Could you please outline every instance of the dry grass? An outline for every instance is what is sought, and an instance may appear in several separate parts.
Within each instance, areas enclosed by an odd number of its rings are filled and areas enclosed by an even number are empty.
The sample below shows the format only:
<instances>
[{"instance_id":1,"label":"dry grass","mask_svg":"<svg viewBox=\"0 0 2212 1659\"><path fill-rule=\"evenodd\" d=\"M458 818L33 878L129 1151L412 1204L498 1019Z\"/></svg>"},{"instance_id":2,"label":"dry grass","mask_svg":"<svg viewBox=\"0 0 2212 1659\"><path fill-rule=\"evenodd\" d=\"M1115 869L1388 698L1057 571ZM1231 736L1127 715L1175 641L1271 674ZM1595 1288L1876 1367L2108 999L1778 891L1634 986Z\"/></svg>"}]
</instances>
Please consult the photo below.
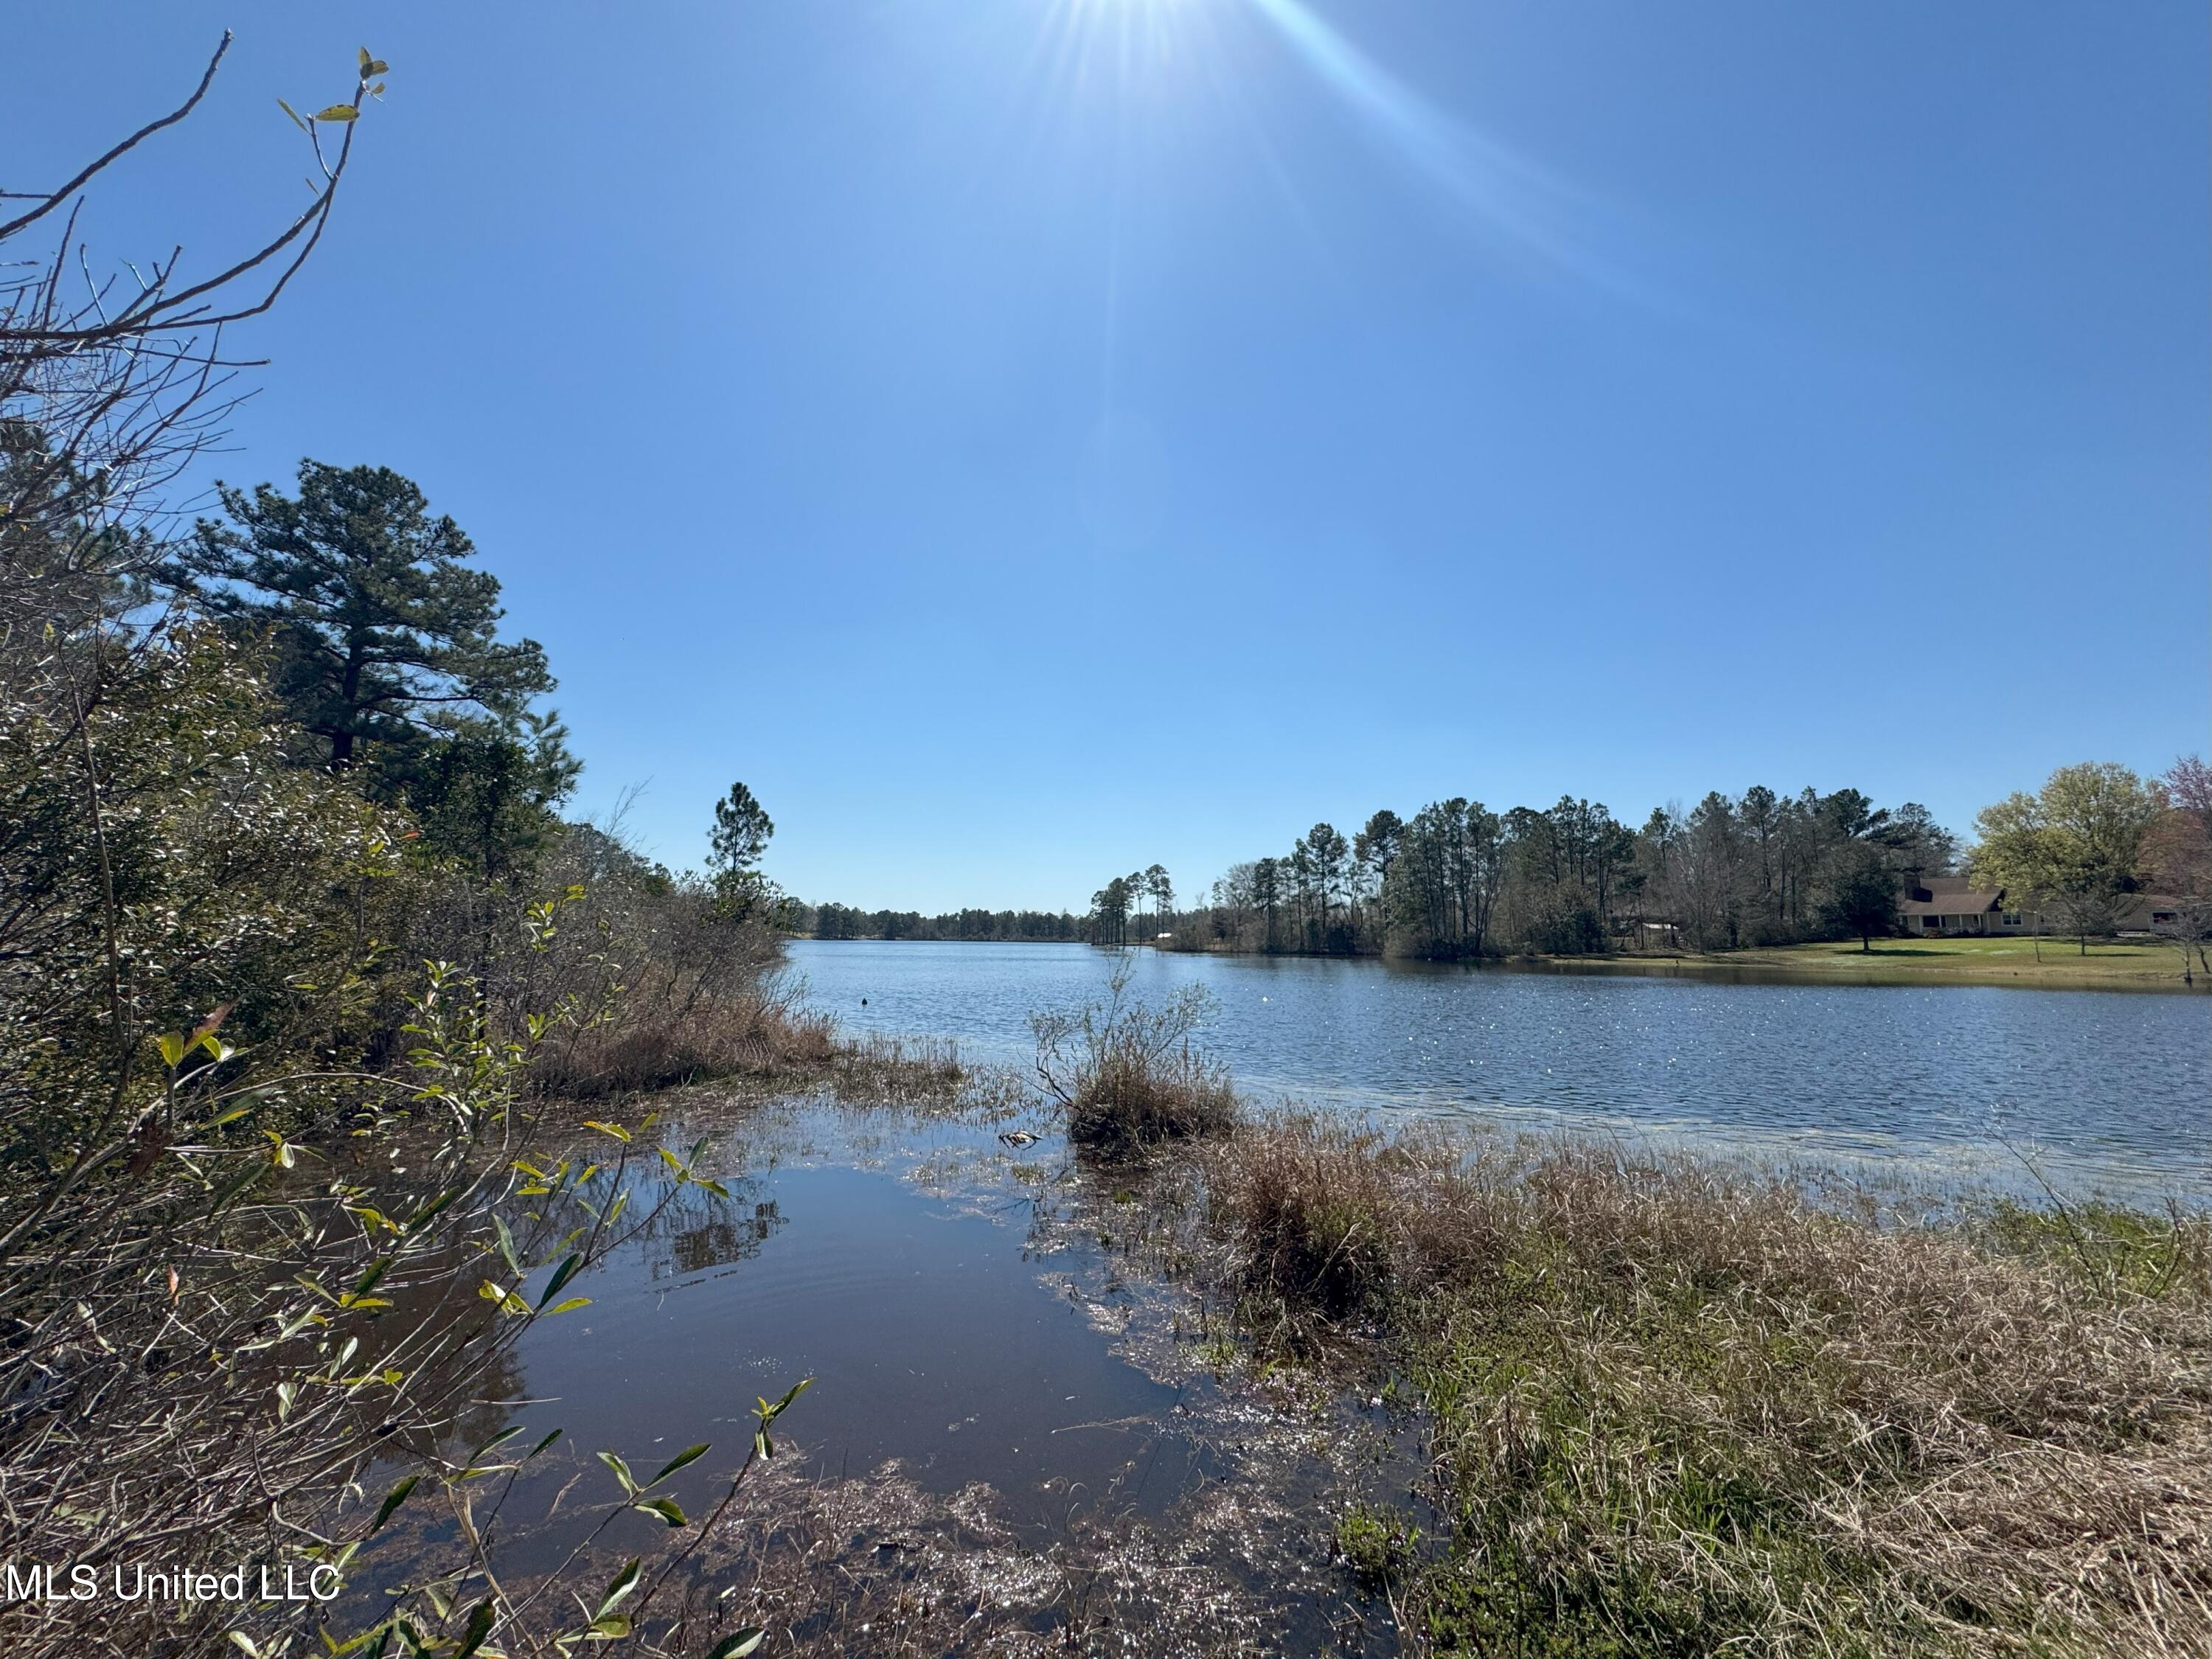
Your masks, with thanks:
<instances>
[{"instance_id":1,"label":"dry grass","mask_svg":"<svg viewBox=\"0 0 2212 1659\"><path fill-rule=\"evenodd\" d=\"M1166 1143L1218 1137L1232 1130L1240 1117L1238 1103L1226 1066L1194 1048L1192 1036L1203 1025L1211 1005L1203 987L1188 987L1157 1008L1133 1000L1127 994L1131 971L1125 962L1112 974L1106 999L1078 1011L1033 1016L1030 1023L1037 1040L1036 1077L1045 1093L1066 1110L1071 1142L1096 1152L1123 1156Z\"/></svg>"},{"instance_id":2,"label":"dry grass","mask_svg":"<svg viewBox=\"0 0 2212 1659\"><path fill-rule=\"evenodd\" d=\"M1128 1152L1167 1142L1219 1136L1233 1127L1238 1116L1236 1096L1223 1069L1184 1047L1163 1056L1149 1056L1129 1047L1109 1048L1097 1069L1068 1104L1068 1135L1076 1145L1114 1152Z\"/></svg>"},{"instance_id":3,"label":"dry grass","mask_svg":"<svg viewBox=\"0 0 2212 1659\"><path fill-rule=\"evenodd\" d=\"M788 994L763 981L721 996L667 1008L623 1009L614 1017L548 1046L533 1070L537 1079L549 1091L576 1099L659 1089L710 1078L770 1076L828 1072L840 1054L831 1018L799 1006Z\"/></svg>"},{"instance_id":4,"label":"dry grass","mask_svg":"<svg viewBox=\"0 0 2212 1659\"><path fill-rule=\"evenodd\" d=\"M2008 1211L1972 1225L1897 1227L1820 1205L1781 1176L1587 1146L1480 1150L1434 1133L1395 1139L1309 1120L1259 1125L1205 1153L1206 1213L1222 1268L1266 1340L1291 1346L1370 1340L1413 1383L1432 1416L1435 1462L1455 1538L1403 1593L1422 1640L1437 1652L2173 1654L2212 1652L2212 1244L2204 1217Z\"/></svg>"}]
</instances>

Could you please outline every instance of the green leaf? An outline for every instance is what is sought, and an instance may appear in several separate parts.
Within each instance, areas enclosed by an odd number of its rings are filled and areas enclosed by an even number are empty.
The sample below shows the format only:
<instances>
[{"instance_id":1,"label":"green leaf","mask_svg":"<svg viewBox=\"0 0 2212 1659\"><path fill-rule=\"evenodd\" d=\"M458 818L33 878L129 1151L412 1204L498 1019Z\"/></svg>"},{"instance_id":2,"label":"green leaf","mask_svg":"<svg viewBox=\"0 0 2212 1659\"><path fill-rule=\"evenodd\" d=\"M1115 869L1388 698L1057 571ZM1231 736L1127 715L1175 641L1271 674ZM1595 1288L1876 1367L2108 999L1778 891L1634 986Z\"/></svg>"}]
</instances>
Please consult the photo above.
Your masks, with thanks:
<instances>
[{"instance_id":1,"label":"green leaf","mask_svg":"<svg viewBox=\"0 0 2212 1659\"><path fill-rule=\"evenodd\" d=\"M232 1643L253 1659L259 1659L262 1650L246 1632L234 1629L225 1633Z\"/></svg>"},{"instance_id":2,"label":"green leaf","mask_svg":"<svg viewBox=\"0 0 2212 1659\"><path fill-rule=\"evenodd\" d=\"M283 110L296 126L303 131L307 131L307 125L286 100L279 97L276 100ZM313 988L299 988L311 989Z\"/></svg>"},{"instance_id":3,"label":"green leaf","mask_svg":"<svg viewBox=\"0 0 2212 1659\"><path fill-rule=\"evenodd\" d=\"M317 112L313 119L337 123L349 123L358 118L359 112L356 106L349 104L334 104Z\"/></svg>"},{"instance_id":4,"label":"green leaf","mask_svg":"<svg viewBox=\"0 0 2212 1659\"><path fill-rule=\"evenodd\" d=\"M567 1285L581 1266L580 1254L572 1253L556 1267L539 1298L538 1304L541 1310Z\"/></svg>"},{"instance_id":5,"label":"green leaf","mask_svg":"<svg viewBox=\"0 0 2212 1659\"><path fill-rule=\"evenodd\" d=\"M547 1449L562 1437L563 1430L556 1428L548 1433L526 1454L521 1461L526 1462Z\"/></svg>"},{"instance_id":6,"label":"green leaf","mask_svg":"<svg viewBox=\"0 0 2212 1659\"><path fill-rule=\"evenodd\" d=\"M490 1633L495 1616L492 1601L488 1599L477 1604L471 1613L459 1645L452 1659L471 1659Z\"/></svg>"},{"instance_id":7,"label":"green leaf","mask_svg":"<svg viewBox=\"0 0 2212 1659\"><path fill-rule=\"evenodd\" d=\"M641 1563L638 1558L632 1558L617 1575L611 1583L593 1616L594 1623L605 1620L635 1588L641 1576ZM602 1453L603 1458L610 1455Z\"/></svg>"},{"instance_id":8,"label":"green leaf","mask_svg":"<svg viewBox=\"0 0 2212 1659\"><path fill-rule=\"evenodd\" d=\"M156 1037L157 1048L165 1063L173 1069L179 1064L186 1050L185 1040L179 1033L163 1033Z\"/></svg>"},{"instance_id":9,"label":"green leaf","mask_svg":"<svg viewBox=\"0 0 2212 1659\"><path fill-rule=\"evenodd\" d=\"M645 1500L633 1506L641 1512L650 1512L659 1516L672 1529L679 1528L688 1524L688 1519L674 1499L664 1497Z\"/></svg>"},{"instance_id":10,"label":"green leaf","mask_svg":"<svg viewBox=\"0 0 2212 1659\"><path fill-rule=\"evenodd\" d=\"M629 1142L631 1139L630 1132L620 1125L596 1120L585 1120L582 1126L606 1134L624 1142Z\"/></svg>"},{"instance_id":11,"label":"green leaf","mask_svg":"<svg viewBox=\"0 0 2212 1659\"><path fill-rule=\"evenodd\" d=\"M367 1533L372 1535L380 1529L404 1501L420 1480L419 1475L410 1475L402 1480L388 1492Z\"/></svg>"},{"instance_id":12,"label":"green leaf","mask_svg":"<svg viewBox=\"0 0 2212 1659\"><path fill-rule=\"evenodd\" d=\"M403 1235L416 1232L459 1198L462 1189L457 1188L449 1189L417 1211L402 1227Z\"/></svg>"},{"instance_id":13,"label":"green leaf","mask_svg":"<svg viewBox=\"0 0 2212 1659\"><path fill-rule=\"evenodd\" d=\"M510 1231L504 1219L495 1215L492 1218L501 1254L518 1279L521 1277L525 1272Z\"/></svg>"},{"instance_id":14,"label":"green leaf","mask_svg":"<svg viewBox=\"0 0 2212 1659\"><path fill-rule=\"evenodd\" d=\"M765 1421L772 1421L791 1405L800 1395L811 1386L814 1378L807 1377L793 1385L772 1407L762 1401L762 1416Z\"/></svg>"},{"instance_id":15,"label":"green leaf","mask_svg":"<svg viewBox=\"0 0 2212 1659\"><path fill-rule=\"evenodd\" d=\"M389 1267L391 1258L384 1257L374 1261L356 1282L351 1290L343 1300L346 1304L357 1304L358 1299L378 1283Z\"/></svg>"},{"instance_id":16,"label":"green leaf","mask_svg":"<svg viewBox=\"0 0 2212 1659\"><path fill-rule=\"evenodd\" d=\"M710 1443L702 1443L689 1448L678 1454L668 1462L647 1483L647 1486L656 1486L672 1474L696 1461L710 1449Z\"/></svg>"},{"instance_id":17,"label":"green leaf","mask_svg":"<svg viewBox=\"0 0 2212 1659\"><path fill-rule=\"evenodd\" d=\"M764 1639L766 1632L763 1627L747 1626L725 1638L709 1650L706 1659L743 1659L757 1651Z\"/></svg>"},{"instance_id":18,"label":"green leaf","mask_svg":"<svg viewBox=\"0 0 2212 1659\"><path fill-rule=\"evenodd\" d=\"M365 79L371 72L371 65L374 60L368 49L362 46L358 52L358 60L362 75Z\"/></svg>"},{"instance_id":19,"label":"green leaf","mask_svg":"<svg viewBox=\"0 0 2212 1659\"><path fill-rule=\"evenodd\" d=\"M597 1457L614 1473L627 1493L635 1497L641 1490L627 1464L618 1455L608 1450L602 1450L596 1454Z\"/></svg>"},{"instance_id":20,"label":"green leaf","mask_svg":"<svg viewBox=\"0 0 2212 1659\"><path fill-rule=\"evenodd\" d=\"M544 1317L550 1317L585 1307L592 1304L592 1297L576 1297L566 1299L550 1309L541 1310Z\"/></svg>"}]
</instances>

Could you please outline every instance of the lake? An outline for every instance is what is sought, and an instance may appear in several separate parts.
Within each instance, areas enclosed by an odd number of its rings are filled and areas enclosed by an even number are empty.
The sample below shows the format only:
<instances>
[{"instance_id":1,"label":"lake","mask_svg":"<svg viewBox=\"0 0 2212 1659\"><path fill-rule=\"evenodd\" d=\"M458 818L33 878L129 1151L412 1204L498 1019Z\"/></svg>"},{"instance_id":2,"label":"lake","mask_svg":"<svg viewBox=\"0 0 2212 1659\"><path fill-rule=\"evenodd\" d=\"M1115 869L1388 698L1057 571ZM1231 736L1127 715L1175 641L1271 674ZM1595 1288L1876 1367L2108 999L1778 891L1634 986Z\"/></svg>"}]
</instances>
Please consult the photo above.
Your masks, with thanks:
<instances>
[{"instance_id":1,"label":"lake","mask_svg":"<svg viewBox=\"0 0 2212 1659\"><path fill-rule=\"evenodd\" d=\"M1869 1163L1911 1175L2033 1190L2039 1176L2065 1192L2098 1190L2140 1200L2203 1198L2212 1187L2212 1000L2176 995L1984 987L1768 984L1302 957L1203 956L1133 951L1133 994L1149 1000L1196 982L1215 1000L1204 1038L1250 1097L1376 1113L1441 1115L1535 1130L1563 1128L1834 1163ZM808 940L790 946L791 973L848 1031L951 1038L970 1059L1026 1065L1034 1053L1025 1022L1032 1010L1079 1006L1102 994L1114 957L1085 945Z\"/></svg>"},{"instance_id":2,"label":"lake","mask_svg":"<svg viewBox=\"0 0 2212 1659\"><path fill-rule=\"evenodd\" d=\"M635 1235L573 1281L588 1304L525 1331L445 1449L464 1464L506 1430L519 1448L563 1431L507 1488L506 1570L526 1580L586 1547L592 1581L663 1543L661 1519L625 1508L603 1451L649 1471L688 1445L708 1448L664 1488L690 1517L714 1513L750 1443L751 1401L815 1379L777 1429L781 1449L704 1540L681 1581L734 1604L796 1651L970 1652L1399 1652L1393 1620L1337 1560L1332 1519L1354 1504L1388 1503L1433 1537L1447 1524L1429 1504L1425 1425L1382 1370L1352 1389L1239 1364L1219 1305L1159 1273L1142 1169L1098 1165L1073 1153L1045 1111L1021 1103L946 1116L816 1095L760 1101L712 1084L658 1102L666 1133L728 1188L726 1200L672 1182L650 1157L631 1165ZM1247 1094L1382 1118L1442 1117L1504 1130L1556 1128L1862 1168L1878 1180L2035 1188L2025 1158L2062 1189L2204 1198L2211 1006L2193 997L1966 988L1772 985L1145 952L1127 958L1141 999L1202 983L1216 1004L1203 1040L1232 1064ZM805 941L792 947L792 976L850 1032L953 1039L973 1060L1026 1063L1029 1012L1098 997L1114 959L1083 946ZM384 1566L356 1587L347 1612L367 1618L390 1583L451 1551L453 1521L427 1503L403 1510ZM579 1218L560 1210L514 1216L526 1255L549 1260ZM572 1156L605 1155L594 1133Z\"/></svg>"}]
</instances>

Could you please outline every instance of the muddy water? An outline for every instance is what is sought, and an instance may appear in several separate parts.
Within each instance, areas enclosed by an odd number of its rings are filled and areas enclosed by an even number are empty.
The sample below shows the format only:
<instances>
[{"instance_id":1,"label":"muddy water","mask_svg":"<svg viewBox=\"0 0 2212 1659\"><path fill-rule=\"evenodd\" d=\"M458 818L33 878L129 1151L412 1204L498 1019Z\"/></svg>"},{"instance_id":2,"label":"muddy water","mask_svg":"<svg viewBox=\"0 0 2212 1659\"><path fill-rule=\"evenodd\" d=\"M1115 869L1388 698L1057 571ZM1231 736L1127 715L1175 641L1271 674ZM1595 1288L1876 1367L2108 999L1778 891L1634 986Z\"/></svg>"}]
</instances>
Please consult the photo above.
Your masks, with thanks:
<instances>
[{"instance_id":1,"label":"muddy water","mask_svg":"<svg viewBox=\"0 0 2212 1659\"><path fill-rule=\"evenodd\" d=\"M1873 1163L1912 1181L2093 1189L2150 1203L2212 1192L2212 999L1968 986L1803 985L1529 973L1363 961L1131 952L1132 994L1147 1000L1193 983L1212 992L1215 1012L1203 1037L1248 1093L1379 1114L1442 1115L1516 1128L1560 1128L1834 1164ZM1080 945L803 940L791 947L792 971L848 1030L953 1038L976 1058L1020 1063L1030 1059L1029 1013L1096 999L1109 967L1104 954Z\"/></svg>"}]
</instances>

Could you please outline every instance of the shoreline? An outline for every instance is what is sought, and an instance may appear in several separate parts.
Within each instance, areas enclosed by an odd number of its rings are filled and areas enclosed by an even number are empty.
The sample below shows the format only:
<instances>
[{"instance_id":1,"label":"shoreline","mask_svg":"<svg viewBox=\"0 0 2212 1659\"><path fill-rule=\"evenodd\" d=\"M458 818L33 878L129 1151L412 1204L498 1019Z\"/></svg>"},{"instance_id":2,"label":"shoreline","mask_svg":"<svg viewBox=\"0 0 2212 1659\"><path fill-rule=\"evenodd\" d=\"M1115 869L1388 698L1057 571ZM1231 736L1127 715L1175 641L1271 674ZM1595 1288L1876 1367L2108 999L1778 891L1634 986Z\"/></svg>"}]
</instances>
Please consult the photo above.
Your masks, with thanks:
<instances>
[{"instance_id":1,"label":"shoreline","mask_svg":"<svg viewBox=\"0 0 2212 1659\"><path fill-rule=\"evenodd\" d=\"M2002 988L2212 994L2212 976L2199 971L2185 981L2176 947L2128 942L2095 944L2084 959L2071 939L2043 939L2039 962L2030 939L1972 940L1972 950L1957 948L1966 941L1891 940L1863 952L1856 944L1826 942L1718 952L1550 954L1532 952L1453 961L1386 957L1378 952L1266 951L1133 945L1170 955L1275 957L1462 967L1478 970L1702 978L1739 983L1973 986Z\"/></svg>"}]
</instances>

